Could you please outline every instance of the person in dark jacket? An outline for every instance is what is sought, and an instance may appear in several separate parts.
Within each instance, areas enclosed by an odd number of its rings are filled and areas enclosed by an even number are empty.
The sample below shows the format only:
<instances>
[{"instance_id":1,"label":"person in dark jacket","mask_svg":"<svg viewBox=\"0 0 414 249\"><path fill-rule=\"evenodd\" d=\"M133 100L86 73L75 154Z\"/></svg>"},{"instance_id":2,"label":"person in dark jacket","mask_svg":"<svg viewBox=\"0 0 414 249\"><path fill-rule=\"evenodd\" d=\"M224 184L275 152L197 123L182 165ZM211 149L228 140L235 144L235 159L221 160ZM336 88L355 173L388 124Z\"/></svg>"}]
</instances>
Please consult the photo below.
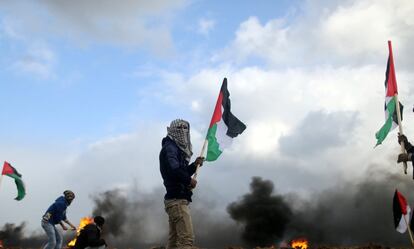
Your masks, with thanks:
<instances>
[{"instance_id":1,"label":"person in dark jacket","mask_svg":"<svg viewBox=\"0 0 414 249\"><path fill-rule=\"evenodd\" d=\"M41 223L42 228L44 229L48 238L48 241L44 248L45 249L62 249L62 235L60 231L54 225L60 224L63 230L68 230L64 223L68 224L72 228L70 229L76 230L76 227L67 219L66 215L66 211L67 207L71 204L75 197L75 194L69 190L65 190L63 195L56 199L54 203L49 207L44 215L43 215Z\"/></svg>"},{"instance_id":2,"label":"person in dark jacket","mask_svg":"<svg viewBox=\"0 0 414 249\"><path fill-rule=\"evenodd\" d=\"M192 146L190 138L190 124L184 120L178 119L173 121L167 129L167 136L162 141L162 148L159 155L160 167L160 171L163 179L163 183L166 189L166 193L164 199L165 209L169 219L169 235L167 249L178 248L182 249L193 248L194 236L189 205L192 200L192 190L197 186L197 181L191 177L196 171L197 165L201 166L204 160L204 157L198 157L195 162L189 164L192 154Z\"/></svg>"},{"instance_id":3,"label":"person in dark jacket","mask_svg":"<svg viewBox=\"0 0 414 249\"><path fill-rule=\"evenodd\" d=\"M86 249L84 248L93 249L102 249L106 248L106 244L105 240L101 238L101 231L103 226L105 222L105 219L101 216L95 216L94 219L94 223L89 224L84 227L80 232L79 236L77 237L76 242L73 248L74 249Z\"/></svg>"}]
</instances>

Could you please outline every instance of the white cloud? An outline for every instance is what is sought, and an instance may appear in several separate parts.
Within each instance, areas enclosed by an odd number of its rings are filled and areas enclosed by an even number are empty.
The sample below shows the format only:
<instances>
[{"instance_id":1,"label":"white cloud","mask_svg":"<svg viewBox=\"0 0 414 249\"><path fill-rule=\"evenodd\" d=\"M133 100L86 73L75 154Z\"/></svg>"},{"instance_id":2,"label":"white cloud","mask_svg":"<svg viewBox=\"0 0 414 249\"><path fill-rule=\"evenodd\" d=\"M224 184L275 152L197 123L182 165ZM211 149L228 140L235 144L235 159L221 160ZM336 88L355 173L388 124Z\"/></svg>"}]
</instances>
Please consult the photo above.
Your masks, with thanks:
<instances>
[{"instance_id":1,"label":"white cloud","mask_svg":"<svg viewBox=\"0 0 414 249\"><path fill-rule=\"evenodd\" d=\"M22 39L22 36L18 34L12 24L8 23L8 20L3 20L0 24L0 34L3 34L4 37L15 39Z\"/></svg>"},{"instance_id":2,"label":"white cloud","mask_svg":"<svg viewBox=\"0 0 414 249\"><path fill-rule=\"evenodd\" d=\"M388 53L384 43L390 38L397 44L404 45L404 39L406 34L413 36L414 32L400 28L414 29L414 23L409 21L413 17L407 15L407 12L401 12L402 9L414 12L414 5L412 1L402 1L357 1L353 4L349 6L339 6L334 12L327 16L326 20L320 24L321 31L320 36L321 41L325 43L331 51L336 51L340 56L351 57L362 55L367 56L371 54L379 53L383 55Z\"/></svg>"},{"instance_id":3,"label":"white cloud","mask_svg":"<svg viewBox=\"0 0 414 249\"><path fill-rule=\"evenodd\" d=\"M201 18L198 22L198 33L202 34L203 35L208 35L214 28L216 24L216 21L212 19L207 19Z\"/></svg>"},{"instance_id":4,"label":"white cloud","mask_svg":"<svg viewBox=\"0 0 414 249\"><path fill-rule=\"evenodd\" d=\"M51 49L44 45L35 45L28 49L26 54L12 65L12 68L19 74L23 72L24 73L32 74L39 78L44 79L48 79L54 76L54 68L57 62L56 55Z\"/></svg>"},{"instance_id":5,"label":"white cloud","mask_svg":"<svg viewBox=\"0 0 414 249\"><path fill-rule=\"evenodd\" d=\"M411 45L409 41L414 39L414 23L411 15L414 11L414 2L407 0L383 0L377 1L368 0L364 1L351 1L341 2L337 5L325 7L323 1L308 1L304 8L304 14L295 18L287 19L272 19L262 25L257 17L251 17L240 25L233 43L214 59L235 59L240 62L252 57L259 57L277 66L296 65L333 64L363 65L365 63L374 63L383 58L387 55L387 40L392 40L400 60L406 63L414 61L409 54Z\"/></svg>"},{"instance_id":6,"label":"white cloud","mask_svg":"<svg viewBox=\"0 0 414 249\"><path fill-rule=\"evenodd\" d=\"M10 25L21 34L28 34L42 37L51 35L56 35L71 39L81 44L100 43L106 43L134 48L139 47L149 48L161 55L171 53L173 46L169 24L174 11L184 7L188 2L185 0L178 0L168 1L164 0L146 1L127 0L114 4L114 2L109 0L99 0L85 1L77 0L68 2L64 1L43 0L35 3L28 1L16 3L14 2L4 2L0 4L0 8L7 9L8 11L4 18L8 20Z\"/></svg>"},{"instance_id":7,"label":"white cloud","mask_svg":"<svg viewBox=\"0 0 414 249\"><path fill-rule=\"evenodd\" d=\"M278 151L279 144L277 138L281 136L281 134L288 133L289 129L286 124L281 123L280 121L273 117L266 121L262 120L255 121L251 119L248 125L248 133L246 130L246 134L242 135L247 137L243 140L247 143L243 146L245 151L241 151L241 153L248 153L253 156L266 158L275 153L279 154Z\"/></svg>"},{"instance_id":8,"label":"white cloud","mask_svg":"<svg viewBox=\"0 0 414 249\"><path fill-rule=\"evenodd\" d=\"M177 81L165 78L166 88L159 92L161 99L175 98L177 106L188 106L188 110L193 107L186 101L191 98L200 103L195 114L198 129L202 132L208 124L208 120L216 99L222 77L227 76L233 113L248 125L245 133L236 138L231 148L223 154L229 160L227 164L234 164L237 159L253 161L251 165L241 162L240 169L247 170L251 167L258 169L258 173L274 161L274 173L284 166L291 165L302 172L312 172L326 176L339 174L343 177L357 177L362 175L373 160L380 165L385 165L377 160L390 161L381 149L372 150L375 143L374 134L384 122L383 112L384 96L383 85L386 61L381 66L367 65L359 68L322 66L310 69L301 68L279 69L271 69L267 70L255 67L236 68L227 66L205 69L187 78L176 76ZM401 70L398 75L400 79L400 93L407 101L414 96L409 90L410 82L414 82L414 74ZM303 135L303 139L312 138L315 145L310 145L311 141L300 141L298 131L300 122L306 122L306 132L312 132L312 127L320 133ZM309 113L328 113L322 116L330 119L332 127L326 124L321 128L317 120L307 118ZM289 157L280 147L281 137L286 137L285 143L300 143L296 145L289 144L291 153L298 156ZM382 147L395 148L395 141L389 141ZM413 118L406 112L406 122ZM413 129L406 127L408 134L413 133ZM298 185L294 191L303 191ZM319 187L326 186L322 183Z\"/></svg>"},{"instance_id":9,"label":"white cloud","mask_svg":"<svg viewBox=\"0 0 414 249\"><path fill-rule=\"evenodd\" d=\"M278 19L269 21L263 27L257 17L251 17L241 24L238 31L236 33L236 37L233 45L230 49L237 51L235 54L241 59L245 59L250 56L271 57L268 53L270 52L275 53L274 49L279 49L283 51L288 49L289 44L287 38L289 29L284 27L283 20Z\"/></svg>"}]
</instances>

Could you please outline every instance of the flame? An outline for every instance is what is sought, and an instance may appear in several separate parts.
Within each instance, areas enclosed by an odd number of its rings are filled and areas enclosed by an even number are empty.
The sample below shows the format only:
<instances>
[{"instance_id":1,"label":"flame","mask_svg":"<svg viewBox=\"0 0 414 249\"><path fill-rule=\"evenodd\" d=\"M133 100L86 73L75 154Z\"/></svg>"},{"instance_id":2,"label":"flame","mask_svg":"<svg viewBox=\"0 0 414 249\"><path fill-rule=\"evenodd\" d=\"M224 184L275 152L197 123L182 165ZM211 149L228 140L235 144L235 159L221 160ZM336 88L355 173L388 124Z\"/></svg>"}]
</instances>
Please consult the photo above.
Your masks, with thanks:
<instances>
[{"instance_id":1,"label":"flame","mask_svg":"<svg viewBox=\"0 0 414 249\"><path fill-rule=\"evenodd\" d=\"M77 236L79 236L81 230L87 225L93 223L93 218L89 217L83 217L85 218L81 218L79 225L77 229L77 234L75 238L71 240L68 244L68 246L72 246L72 247L74 246L76 242Z\"/></svg>"},{"instance_id":2,"label":"flame","mask_svg":"<svg viewBox=\"0 0 414 249\"><path fill-rule=\"evenodd\" d=\"M3 243L1 239L0 241L0 249L4 248L3 247Z\"/></svg>"},{"instance_id":3,"label":"flame","mask_svg":"<svg viewBox=\"0 0 414 249\"><path fill-rule=\"evenodd\" d=\"M308 247L308 241L304 238L300 238L298 239L292 240L291 245L292 248L297 249L307 249Z\"/></svg>"}]
</instances>

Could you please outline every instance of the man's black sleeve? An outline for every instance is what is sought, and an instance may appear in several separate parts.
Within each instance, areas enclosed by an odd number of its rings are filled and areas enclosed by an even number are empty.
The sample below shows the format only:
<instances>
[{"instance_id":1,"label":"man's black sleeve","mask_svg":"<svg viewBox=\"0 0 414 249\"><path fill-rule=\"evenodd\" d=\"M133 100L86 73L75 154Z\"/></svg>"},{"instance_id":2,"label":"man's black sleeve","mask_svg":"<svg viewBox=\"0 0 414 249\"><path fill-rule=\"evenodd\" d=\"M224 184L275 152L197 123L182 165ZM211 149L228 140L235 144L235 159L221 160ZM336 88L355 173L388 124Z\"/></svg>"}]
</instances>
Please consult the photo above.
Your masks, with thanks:
<instances>
[{"instance_id":1,"label":"man's black sleeve","mask_svg":"<svg viewBox=\"0 0 414 249\"><path fill-rule=\"evenodd\" d=\"M408 154L409 153L414 153L414 148L411 143L407 141L407 144L404 144L405 148Z\"/></svg>"},{"instance_id":2,"label":"man's black sleeve","mask_svg":"<svg viewBox=\"0 0 414 249\"><path fill-rule=\"evenodd\" d=\"M180 151L176 148L172 146L168 146L165 151L167 160L170 168L170 173L183 184L186 186L189 186L191 181L191 175L186 171L188 170L184 167L180 167L180 164L178 158L178 154Z\"/></svg>"},{"instance_id":3,"label":"man's black sleeve","mask_svg":"<svg viewBox=\"0 0 414 249\"><path fill-rule=\"evenodd\" d=\"M187 167L186 168L187 172L190 176L194 174L196 170L197 167L194 161L193 163L192 163Z\"/></svg>"}]
</instances>

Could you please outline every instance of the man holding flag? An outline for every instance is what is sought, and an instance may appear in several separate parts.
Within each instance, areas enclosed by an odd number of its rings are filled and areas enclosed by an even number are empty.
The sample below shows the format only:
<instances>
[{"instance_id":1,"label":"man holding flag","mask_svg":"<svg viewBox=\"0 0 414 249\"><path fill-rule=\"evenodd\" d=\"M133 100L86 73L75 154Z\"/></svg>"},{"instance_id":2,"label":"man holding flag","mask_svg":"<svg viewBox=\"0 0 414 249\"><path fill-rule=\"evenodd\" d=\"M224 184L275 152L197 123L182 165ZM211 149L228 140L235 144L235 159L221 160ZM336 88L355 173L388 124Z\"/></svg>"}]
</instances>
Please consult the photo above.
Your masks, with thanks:
<instances>
[{"instance_id":1,"label":"man holding flag","mask_svg":"<svg viewBox=\"0 0 414 249\"><path fill-rule=\"evenodd\" d=\"M403 134L402 124L401 123L402 119L403 105L399 102L398 97L398 92L394 62L391 41L388 41L389 54L388 58L386 71L385 78L385 124L381 128L375 135L377 140L376 146L380 145L384 140L390 131L398 126L399 130L399 134ZM405 141L399 138L399 142L401 146L401 153L399 157L398 162L403 162L404 169L404 173L407 174L407 162L408 158L404 156L408 154L405 153ZM414 171L413 173L413 179L414 177Z\"/></svg>"},{"instance_id":2,"label":"man holding flag","mask_svg":"<svg viewBox=\"0 0 414 249\"><path fill-rule=\"evenodd\" d=\"M196 187L197 181L191 177L195 172L197 167L203 165L204 157L198 157L195 162L189 164L191 158L193 154L190 136L190 123L181 119L175 119L167 129L167 136L162 141L162 148L159 156L160 166L160 170L166 190L164 199L165 209L169 218L169 233L167 249L175 248L192 249L194 241L194 236L190 211L188 204L192 201L192 189Z\"/></svg>"},{"instance_id":3,"label":"man holding flag","mask_svg":"<svg viewBox=\"0 0 414 249\"><path fill-rule=\"evenodd\" d=\"M227 88L227 79L224 78L209 127L203 147L199 157L191 164L189 164L192 154L193 156L190 134L190 126L189 122L179 119L172 121L169 127L167 127L167 135L162 141L162 148L159 156L161 173L164 183L167 192L164 199L165 209L169 217L169 237L167 249L174 248L179 248L188 249L193 248L194 238L193 230L190 212L188 205L191 201L192 189L196 187L197 183L196 179L198 167L202 166L204 159L203 155L208 144L206 161L215 161L222 153L223 149L231 143L231 140L243 132L246 127L240 120L231 113L230 94Z\"/></svg>"},{"instance_id":4,"label":"man holding flag","mask_svg":"<svg viewBox=\"0 0 414 249\"><path fill-rule=\"evenodd\" d=\"M391 41L388 41L389 51L389 55L387 63L385 78L385 124L381 128L375 135L377 140L376 146L380 145L384 140L390 131L397 127L401 128L400 129L400 133L402 134L402 125L401 127L403 105L398 101L398 91L395 70L392 49L391 45Z\"/></svg>"}]
</instances>

